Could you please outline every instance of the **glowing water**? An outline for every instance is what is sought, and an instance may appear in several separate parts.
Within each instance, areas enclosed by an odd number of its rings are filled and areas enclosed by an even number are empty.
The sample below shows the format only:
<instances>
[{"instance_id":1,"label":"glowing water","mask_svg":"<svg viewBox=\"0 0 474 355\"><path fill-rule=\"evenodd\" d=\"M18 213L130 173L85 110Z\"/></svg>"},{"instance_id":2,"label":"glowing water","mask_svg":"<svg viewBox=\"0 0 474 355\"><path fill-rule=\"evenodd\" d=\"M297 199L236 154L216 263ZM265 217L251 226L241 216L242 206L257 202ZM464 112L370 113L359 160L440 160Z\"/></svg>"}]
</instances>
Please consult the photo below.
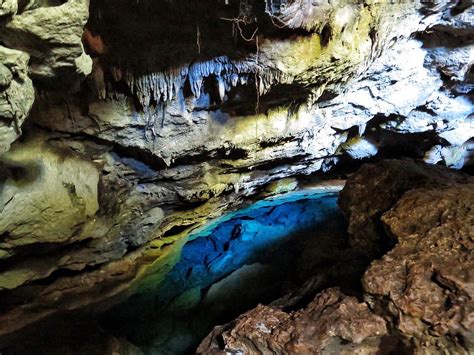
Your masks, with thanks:
<instances>
[{"instance_id":1,"label":"glowing water","mask_svg":"<svg viewBox=\"0 0 474 355\"><path fill-rule=\"evenodd\" d=\"M237 315L261 302L268 302L285 294L287 284L298 284L305 269L304 250L311 243L317 247L319 234L332 233L343 223L337 204L337 193L324 193L309 190L260 201L246 208L216 219L192 234L182 250L181 258L161 284L147 285L146 290L133 296L127 302L116 307L107 317L114 320L112 327L118 335L123 336L143 349L146 353L179 354L192 350L215 325L227 322Z\"/></svg>"}]
</instances>

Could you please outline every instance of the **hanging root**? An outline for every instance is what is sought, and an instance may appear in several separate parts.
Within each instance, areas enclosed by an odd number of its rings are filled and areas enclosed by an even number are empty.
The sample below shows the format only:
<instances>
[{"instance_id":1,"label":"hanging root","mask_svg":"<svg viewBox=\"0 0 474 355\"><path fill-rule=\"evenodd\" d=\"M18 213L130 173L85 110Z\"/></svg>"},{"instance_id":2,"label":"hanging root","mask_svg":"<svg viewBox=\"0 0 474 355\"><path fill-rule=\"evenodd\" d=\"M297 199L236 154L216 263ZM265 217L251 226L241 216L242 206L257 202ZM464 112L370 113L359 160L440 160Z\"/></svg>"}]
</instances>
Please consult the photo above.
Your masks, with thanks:
<instances>
[{"instance_id":1,"label":"hanging root","mask_svg":"<svg viewBox=\"0 0 474 355\"><path fill-rule=\"evenodd\" d=\"M256 97L256 101L255 114L258 114L259 112L260 95L261 89L261 79L260 70L261 70L258 64L259 58L259 38L257 35L256 40L256 53L255 62L256 68L255 75Z\"/></svg>"},{"instance_id":2,"label":"hanging root","mask_svg":"<svg viewBox=\"0 0 474 355\"><path fill-rule=\"evenodd\" d=\"M197 24L196 37L196 42L198 50L198 54L201 54L201 35L200 31L199 24Z\"/></svg>"}]
</instances>

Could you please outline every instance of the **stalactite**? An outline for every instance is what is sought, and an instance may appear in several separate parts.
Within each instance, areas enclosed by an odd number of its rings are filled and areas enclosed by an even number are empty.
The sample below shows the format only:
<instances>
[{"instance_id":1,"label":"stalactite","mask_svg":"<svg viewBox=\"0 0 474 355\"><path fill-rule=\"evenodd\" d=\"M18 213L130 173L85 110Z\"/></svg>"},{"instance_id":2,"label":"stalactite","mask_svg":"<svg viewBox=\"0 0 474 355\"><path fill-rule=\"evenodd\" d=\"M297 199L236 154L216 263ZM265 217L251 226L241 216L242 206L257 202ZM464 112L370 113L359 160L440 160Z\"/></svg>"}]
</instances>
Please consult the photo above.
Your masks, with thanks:
<instances>
[{"instance_id":1,"label":"stalactite","mask_svg":"<svg viewBox=\"0 0 474 355\"><path fill-rule=\"evenodd\" d=\"M116 81L124 80L143 108L160 103L166 103L182 97L182 92L186 82L188 81L191 92L195 98L200 98L205 79L211 77L215 78L221 102L225 99L225 95L238 85L248 85L250 77L255 82L255 86L259 96L267 94L274 85L291 83L295 78L273 68L265 68L255 56L239 61L233 61L224 55L207 61L202 61L179 67L170 68L165 71L142 75L137 78L131 71L123 71L117 68L112 69L112 78ZM257 74L258 79L254 78Z\"/></svg>"}]
</instances>

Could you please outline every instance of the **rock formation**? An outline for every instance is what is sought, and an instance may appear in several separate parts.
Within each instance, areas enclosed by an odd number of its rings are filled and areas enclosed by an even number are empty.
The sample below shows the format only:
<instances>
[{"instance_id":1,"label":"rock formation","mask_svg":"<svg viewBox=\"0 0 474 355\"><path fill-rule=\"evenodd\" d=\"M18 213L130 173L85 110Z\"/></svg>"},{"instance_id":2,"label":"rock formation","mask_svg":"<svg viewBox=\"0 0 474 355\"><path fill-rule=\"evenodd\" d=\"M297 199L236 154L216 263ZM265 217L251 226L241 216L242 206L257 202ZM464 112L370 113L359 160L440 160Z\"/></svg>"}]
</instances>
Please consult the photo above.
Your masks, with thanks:
<instances>
[{"instance_id":1,"label":"rock formation","mask_svg":"<svg viewBox=\"0 0 474 355\"><path fill-rule=\"evenodd\" d=\"M349 171L363 159L407 156L460 169L472 166L473 113L473 7L469 1L425 2L372 0L340 1L203 0L198 1L56 0L0 0L0 255L0 338L45 318L71 311L100 313L131 297L150 273L165 273L176 263L188 234L213 218L247 205L253 199L294 189L334 172ZM383 191L369 216L348 210L354 252L366 254L363 263L387 250L395 241L378 243L379 219L405 191L402 178L388 203ZM428 188L432 177L415 172L406 179L420 178L420 187ZM336 296L357 308L355 301Z\"/></svg>"},{"instance_id":2,"label":"rock formation","mask_svg":"<svg viewBox=\"0 0 474 355\"><path fill-rule=\"evenodd\" d=\"M1 122L0 131L1 137L0 150L1 154L10 148L10 144L20 136L21 132L21 127L30 112L34 99L34 90L32 82L27 74L29 57L26 53L0 46L0 57L1 61L0 72L0 93L1 97L0 106L0 112Z\"/></svg>"},{"instance_id":3,"label":"rock formation","mask_svg":"<svg viewBox=\"0 0 474 355\"><path fill-rule=\"evenodd\" d=\"M356 352L363 353L375 353L380 347L382 337L387 335L387 328L384 320L371 312L365 303L359 303L356 298L346 296L336 289L328 289L317 295L313 301L300 311L288 313L276 308L260 305L237 319L231 330L224 327L219 327L207 338L203 342L196 352L200 354L223 354L227 352L250 354L257 353L292 354L318 354L322 353L349 354ZM225 351L220 350L216 336L220 336L225 345Z\"/></svg>"},{"instance_id":4,"label":"rock formation","mask_svg":"<svg viewBox=\"0 0 474 355\"><path fill-rule=\"evenodd\" d=\"M341 206L350 218L350 233L358 237L356 247L360 246L364 236L369 243L384 243L384 239L393 238L396 244L385 256L372 262L362 278L364 303L335 289L324 290L302 309L290 312L284 310L288 305L284 299L269 306L260 305L227 325L218 327L199 345L198 354L223 354L227 352L256 353L331 353L344 354L354 353L373 354L381 352L428 354L444 353L467 354L473 351L474 326L472 320L474 310L473 293L474 278L473 273L474 179L470 176L454 173L442 168L418 164L411 161L388 160L375 165L365 165L348 181L341 195ZM378 223L385 228L373 228ZM363 218L367 223L359 223Z\"/></svg>"},{"instance_id":5,"label":"rock formation","mask_svg":"<svg viewBox=\"0 0 474 355\"><path fill-rule=\"evenodd\" d=\"M380 240L380 232L381 228L380 217L394 205L404 193L414 188L438 186L446 187L453 184L466 182L467 178L462 175L457 175L433 166L428 166L421 168L417 165L411 164L401 161L393 161L389 160L374 166L367 165L362 168L356 176L348 180L346 189L341 192L341 207L349 221L349 226L348 230L351 235L353 247L370 254L384 251L393 245L394 239Z\"/></svg>"}]
</instances>

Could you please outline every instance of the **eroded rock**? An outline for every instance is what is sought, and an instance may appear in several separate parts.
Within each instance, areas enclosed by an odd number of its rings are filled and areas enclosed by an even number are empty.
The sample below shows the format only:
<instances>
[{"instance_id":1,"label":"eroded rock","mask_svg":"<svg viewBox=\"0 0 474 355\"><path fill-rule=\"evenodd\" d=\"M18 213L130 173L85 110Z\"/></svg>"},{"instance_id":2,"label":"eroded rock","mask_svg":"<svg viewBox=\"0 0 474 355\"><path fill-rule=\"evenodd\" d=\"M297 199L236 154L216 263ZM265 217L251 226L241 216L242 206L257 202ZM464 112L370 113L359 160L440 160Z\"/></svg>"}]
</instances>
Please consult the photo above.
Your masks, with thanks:
<instances>
[{"instance_id":1,"label":"eroded rock","mask_svg":"<svg viewBox=\"0 0 474 355\"><path fill-rule=\"evenodd\" d=\"M417 188L434 186L443 187L469 182L469 177L462 174L457 174L437 166L421 165L412 161L387 160L375 165L364 165L355 176L348 180L346 187L340 194L340 205L349 222L348 230L351 235L353 247L357 248L369 255L378 255L392 246L393 240L385 236L380 219L383 214L392 208L405 192Z\"/></svg>"},{"instance_id":2,"label":"eroded rock","mask_svg":"<svg viewBox=\"0 0 474 355\"><path fill-rule=\"evenodd\" d=\"M2 0L0 3L0 18L13 15L17 12L18 8L18 4L17 0Z\"/></svg>"},{"instance_id":3,"label":"eroded rock","mask_svg":"<svg viewBox=\"0 0 474 355\"><path fill-rule=\"evenodd\" d=\"M83 52L82 38L83 28L87 21L89 0L70 0L58 6L36 8L16 15L10 20L0 30L1 39L8 47L18 49L29 53L33 60L29 70L32 77L53 86L57 86L58 82L51 81L56 80L69 85L90 74L92 67L92 59Z\"/></svg>"},{"instance_id":4,"label":"eroded rock","mask_svg":"<svg viewBox=\"0 0 474 355\"><path fill-rule=\"evenodd\" d=\"M66 151L58 151L37 139L13 149L2 156L2 171L8 175L3 177L2 188L0 195L1 206L0 232L2 236L0 242L0 251L1 259L13 257L16 253L25 254L24 250L32 249L36 246L43 247L68 244L78 242L85 238L90 238L87 223L93 224L93 218L98 210L98 187L99 173L94 165ZM21 262L12 268L4 269L0 277L0 289L13 289L29 281L48 276L62 261L47 257L37 259L33 258L29 261ZM36 265L33 269L32 263Z\"/></svg>"},{"instance_id":5,"label":"eroded rock","mask_svg":"<svg viewBox=\"0 0 474 355\"><path fill-rule=\"evenodd\" d=\"M470 183L454 186L431 188L420 188L407 192L390 211L384 213L381 219L390 234L396 238L397 242L396 246L380 260L373 263L364 276L363 282L367 297L378 310L383 307L401 334L411 340L417 348L427 352L467 353L474 350L474 276L473 272L474 268L474 179Z\"/></svg>"},{"instance_id":6,"label":"eroded rock","mask_svg":"<svg viewBox=\"0 0 474 355\"><path fill-rule=\"evenodd\" d=\"M164 274L177 257L186 230L239 205L274 181L328 170L344 156L363 158L383 151L383 143L370 135L373 127L405 135L429 132L431 138L417 154L432 152L433 160L460 167L469 157L468 141L472 136L470 91L472 86L471 47L457 40L451 49L446 43L458 37L464 40L469 37L469 7L443 3L427 12L424 4L363 1L359 4L296 2L283 13L288 29L277 28L266 16L267 24L249 41L231 36L232 21L225 22L230 38L221 37L220 6L207 11L204 0L190 13L188 2L94 2L84 40L95 60L92 76L82 82L93 66L82 45L83 28L88 20L87 0L51 1L24 1L2 1L1 43L24 52L0 48L0 56L7 52L0 65L0 115L5 117L0 151L6 151L20 133L20 128L32 105L34 93L27 71L42 90L28 128L31 135L45 135L55 146L73 153L74 168L45 152L42 146L30 147L27 139L15 149L38 155L36 166L45 168L16 188L22 202L21 206L5 194L6 212L0 215L0 223L4 228L2 256L9 266L2 271L4 286L0 331L4 335L49 315L66 310L109 307L117 298L127 297L140 278L149 273ZM380 175L380 184L394 184L386 190L369 184L365 190L363 178L352 184L359 190L348 196L348 211L355 246L369 254L380 251L379 216L391 208L415 179L421 187L439 179L453 179L437 170L422 172L409 168L405 176ZM6 161L3 194L11 193L17 167ZM185 7L188 21L176 21L173 16ZM61 185L62 169L74 178ZM251 35L256 23L253 17L244 34ZM443 41L425 38L427 28ZM48 215L61 204L60 219ZM214 17L205 27L199 15ZM49 90L65 84L67 90L61 93ZM48 174L50 185L35 178ZM376 200L361 202L375 192ZM405 99L399 92L410 93Z\"/></svg>"},{"instance_id":7,"label":"eroded rock","mask_svg":"<svg viewBox=\"0 0 474 355\"><path fill-rule=\"evenodd\" d=\"M10 148L10 144L16 140L21 134L21 127L28 115L34 102L34 90L33 85L27 74L29 57L26 53L16 50L9 49L0 45L0 154L6 151Z\"/></svg>"},{"instance_id":8,"label":"eroded rock","mask_svg":"<svg viewBox=\"0 0 474 355\"><path fill-rule=\"evenodd\" d=\"M350 219L349 231L354 235L354 246L362 248L374 247L374 243L383 244L391 239L395 246L380 260L374 261L364 275L363 284L366 297L378 314L383 314L386 318L404 338L410 341L416 352L436 353L443 351L451 353L467 353L472 350L473 342L472 323L474 279L472 273L474 265L473 253L474 221L473 205L474 201L473 188L474 179L466 175L457 174L444 168L419 164L412 161L386 161L375 165L366 165L348 181L341 195L341 206Z\"/></svg>"},{"instance_id":9,"label":"eroded rock","mask_svg":"<svg viewBox=\"0 0 474 355\"><path fill-rule=\"evenodd\" d=\"M236 319L231 325L218 327L203 341L197 350L197 354L216 354L237 353L249 354L258 353L289 354L316 354L325 353L350 354L355 352L363 354L374 354L381 350L381 340L387 333L387 328L383 319L370 311L366 304L358 302L356 298L343 295L338 289L329 289L317 295L304 309L294 312L287 312L275 307L260 305ZM384 350L389 348L385 342Z\"/></svg>"}]
</instances>

